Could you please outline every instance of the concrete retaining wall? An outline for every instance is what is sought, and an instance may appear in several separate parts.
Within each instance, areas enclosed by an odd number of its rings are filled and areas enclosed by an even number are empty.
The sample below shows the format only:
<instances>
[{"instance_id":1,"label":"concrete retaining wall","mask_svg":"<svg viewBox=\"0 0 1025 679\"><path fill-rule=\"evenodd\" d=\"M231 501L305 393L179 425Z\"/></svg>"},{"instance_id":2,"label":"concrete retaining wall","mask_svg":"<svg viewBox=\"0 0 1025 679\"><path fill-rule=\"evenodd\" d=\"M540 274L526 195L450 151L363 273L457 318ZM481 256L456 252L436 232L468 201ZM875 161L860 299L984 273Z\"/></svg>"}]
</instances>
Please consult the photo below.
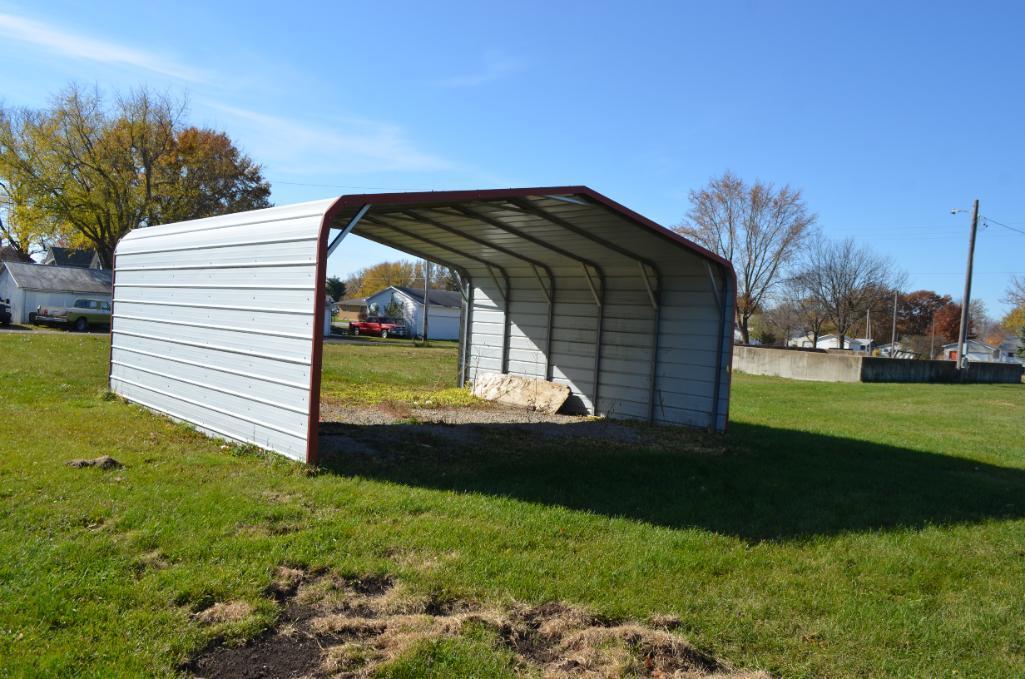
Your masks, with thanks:
<instances>
[{"instance_id":1,"label":"concrete retaining wall","mask_svg":"<svg viewBox=\"0 0 1025 679\"><path fill-rule=\"evenodd\" d=\"M735 346L732 365L734 370L751 374L783 377L801 380L839 382L861 382L861 357L850 355L843 355L742 346Z\"/></svg>"},{"instance_id":2,"label":"concrete retaining wall","mask_svg":"<svg viewBox=\"0 0 1025 679\"><path fill-rule=\"evenodd\" d=\"M990 363L970 363L968 371L958 371L954 361L902 359L831 354L752 347L738 346L734 348L733 369L750 374L774 376L801 380L839 382L967 382L990 383L1020 383L1025 367L1014 364Z\"/></svg>"}]
</instances>

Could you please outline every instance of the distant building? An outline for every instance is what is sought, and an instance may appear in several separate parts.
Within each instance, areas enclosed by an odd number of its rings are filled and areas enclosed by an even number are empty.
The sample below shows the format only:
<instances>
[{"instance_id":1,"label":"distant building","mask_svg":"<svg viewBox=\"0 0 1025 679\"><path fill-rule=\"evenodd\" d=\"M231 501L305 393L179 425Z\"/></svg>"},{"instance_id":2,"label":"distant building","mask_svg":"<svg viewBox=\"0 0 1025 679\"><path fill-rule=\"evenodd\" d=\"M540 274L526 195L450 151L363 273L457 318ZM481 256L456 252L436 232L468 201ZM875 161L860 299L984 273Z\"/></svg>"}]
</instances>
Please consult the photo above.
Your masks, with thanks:
<instances>
[{"instance_id":1,"label":"distant building","mask_svg":"<svg viewBox=\"0 0 1025 679\"><path fill-rule=\"evenodd\" d=\"M0 262L0 298L11 299L12 323L26 323L30 321L29 315L41 306L73 306L76 300L85 299L110 302L112 297L112 276L109 270L15 262Z\"/></svg>"},{"instance_id":2,"label":"distant building","mask_svg":"<svg viewBox=\"0 0 1025 679\"><path fill-rule=\"evenodd\" d=\"M965 354L969 362L1012 363L1025 363L1023 359L1014 355L1018 345L1014 340L1010 340L996 347L975 339L966 340ZM954 342L942 346L942 359L957 361L958 357L958 343Z\"/></svg>"},{"instance_id":3,"label":"distant building","mask_svg":"<svg viewBox=\"0 0 1025 679\"><path fill-rule=\"evenodd\" d=\"M918 354L906 348L899 342L893 343L888 343L880 345L875 349L879 356L906 359L913 359L921 357Z\"/></svg>"},{"instance_id":4,"label":"distant building","mask_svg":"<svg viewBox=\"0 0 1025 679\"><path fill-rule=\"evenodd\" d=\"M337 310L335 321L353 321L366 319L367 311L367 297L350 297L338 301L335 306Z\"/></svg>"},{"instance_id":5,"label":"distant building","mask_svg":"<svg viewBox=\"0 0 1025 679\"><path fill-rule=\"evenodd\" d=\"M411 335L421 335L423 325L424 290L401 286L391 286L367 297L367 316L378 316L401 317L407 324ZM431 289L428 293L429 305L429 338L454 340L460 337L460 319L462 296L458 291ZM396 309L401 310L399 314L392 313Z\"/></svg>"},{"instance_id":6,"label":"distant building","mask_svg":"<svg viewBox=\"0 0 1025 679\"><path fill-rule=\"evenodd\" d=\"M102 262L95 250L71 248L52 246L47 251L41 263L44 265L74 267L92 269L103 269Z\"/></svg>"},{"instance_id":7,"label":"distant building","mask_svg":"<svg viewBox=\"0 0 1025 679\"><path fill-rule=\"evenodd\" d=\"M333 297L326 294L325 297L325 307L323 325L323 332L325 337L330 337L332 334L332 321L337 312L337 304Z\"/></svg>"},{"instance_id":8,"label":"distant building","mask_svg":"<svg viewBox=\"0 0 1025 679\"><path fill-rule=\"evenodd\" d=\"M816 345L813 334L807 335L793 338L788 341L788 346L793 347L827 349L840 349L839 335L831 334L820 335ZM852 338L844 337L843 347L841 348L857 353L870 354L872 347L872 342L871 338Z\"/></svg>"}]
</instances>

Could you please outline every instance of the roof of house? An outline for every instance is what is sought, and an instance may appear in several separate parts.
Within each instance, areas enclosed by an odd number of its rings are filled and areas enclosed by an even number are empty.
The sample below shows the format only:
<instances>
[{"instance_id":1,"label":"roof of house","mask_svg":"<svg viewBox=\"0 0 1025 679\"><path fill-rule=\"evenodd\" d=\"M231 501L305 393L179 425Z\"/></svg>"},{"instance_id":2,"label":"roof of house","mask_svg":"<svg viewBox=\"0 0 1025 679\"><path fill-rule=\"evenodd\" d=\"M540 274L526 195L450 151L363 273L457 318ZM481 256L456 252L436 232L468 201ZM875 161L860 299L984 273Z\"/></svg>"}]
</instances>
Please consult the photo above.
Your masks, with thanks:
<instances>
[{"instance_id":1,"label":"roof of house","mask_svg":"<svg viewBox=\"0 0 1025 679\"><path fill-rule=\"evenodd\" d=\"M84 249L78 249L54 246L51 246L47 252L46 261L52 257L54 265L61 266L89 268L95 255L94 250Z\"/></svg>"},{"instance_id":2,"label":"roof of house","mask_svg":"<svg viewBox=\"0 0 1025 679\"><path fill-rule=\"evenodd\" d=\"M32 262L31 258L28 258L12 246L2 246L0 249L0 261L7 262L7 261L16 262Z\"/></svg>"},{"instance_id":3,"label":"roof of house","mask_svg":"<svg viewBox=\"0 0 1025 679\"><path fill-rule=\"evenodd\" d=\"M9 271L16 285L21 288L40 291L103 294L112 294L112 273L108 270L103 270L73 267L10 262L4 262L1 266Z\"/></svg>"},{"instance_id":4,"label":"roof of house","mask_svg":"<svg viewBox=\"0 0 1025 679\"><path fill-rule=\"evenodd\" d=\"M453 291L438 289L428 289L428 298L431 306L453 307L458 308L461 304L461 294L457 291ZM400 286L390 286L394 289L413 299L418 304L423 304L424 294L424 290L410 287Z\"/></svg>"},{"instance_id":5,"label":"roof of house","mask_svg":"<svg viewBox=\"0 0 1025 679\"><path fill-rule=\"evenodd\" d=\"M367 297L351 297L340 300L336 303L340 306L366 306L367 302Z\"/></svg>"},{"instance_id":6,"label":"roof of house","mask_svg":"<svg viewBox=\"0 0 1025 679\"><path fill-rule=\"evenodd\" d=\"M969 351L973 351L972 346L979 347L986 351L993 351L997 348L986 343L976 339L966 339L966 346ZM957 348L958 342L953 342L942 345L942 349L953 348Z\"/></svg>"},{"instance_id":7,"label":"roof of house","mask_svg":"<svg viewBox=\"0 0 1025 679\"><path fill-rule=\"evenodd\" d=\"M873 341L869 338L854 338L845 336L844 339L845 343L856 342L862 344L867 344ZM831 339L838 339L838 336L834 333L826 333L828 334L823 334L818 337L818 341L821 342ZM812 339L812 333L808 333L807 335L799 336L791 339L794 340Z\"/></svg>"}]
</instances>

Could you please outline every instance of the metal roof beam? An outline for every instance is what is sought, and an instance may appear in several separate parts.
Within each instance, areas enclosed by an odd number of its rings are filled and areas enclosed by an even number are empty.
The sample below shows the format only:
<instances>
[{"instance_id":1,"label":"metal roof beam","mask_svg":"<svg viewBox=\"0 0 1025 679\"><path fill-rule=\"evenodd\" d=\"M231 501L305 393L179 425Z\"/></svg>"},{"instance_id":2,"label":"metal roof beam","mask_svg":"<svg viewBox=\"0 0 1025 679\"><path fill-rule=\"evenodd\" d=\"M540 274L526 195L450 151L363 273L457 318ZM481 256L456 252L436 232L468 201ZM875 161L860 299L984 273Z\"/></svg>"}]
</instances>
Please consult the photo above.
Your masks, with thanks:
<instances>
[{"instance_id":1,"label":"metal roof beam","mask_svg":"<svg viewBox=\"0 0 1025 679\"><path fill-rule=\"evenodd\" d=\"M371 204L364 204L357 212L354 216L335 238L331 242L327 250L326 256L329 257L345 237L351 233L361 220L371 208Z\"/></svg>"},{"instance_id":2,"label":"metal roof beam","mask_svg":"<svg viewBox=\"0 0 1025 679\"><path fill-rule=\"evenodd\" d=\"M492 215L461 205L454 205L450 207L464 216L473 219L483 222L498 229L577 262L591 267L598 273L600 277L604 278L604 273L602 267L591 260L584 258L556 245L547 242L542 239L532 235L521 229L505 223Z\"/></svg>"},{"instance_id":3,"label":"metal roof beam","mask_svg":"<svg viewBox=\"0 0 1025 679\"><path fill-rule=\"evenodd\" d=\"M553 289L555 278L551 268L545 263L499 245L491 243L484 239L471 235L420 212L406 209L405 214L415 220L427 224L451 234L465 239L527 263L533 266L542 268L545 272ZM544 291L544 285L541 290Z\"/></svg>"},{"instance_id":4,"label":"metal roof beam","mask_svg":"<svg viewBox=\"0 0 1025 679\"><path fill-rule=\"evenodd\" d=\"M467 277L471 277L468 271L462 266L452 262L410 247L377 235L360 232L358 235L361 237L391 248L406 252L415 256L441 264L454 270ZM379 225L385 228L389 228L385 225Z\"/></svg>"}]
</instances>

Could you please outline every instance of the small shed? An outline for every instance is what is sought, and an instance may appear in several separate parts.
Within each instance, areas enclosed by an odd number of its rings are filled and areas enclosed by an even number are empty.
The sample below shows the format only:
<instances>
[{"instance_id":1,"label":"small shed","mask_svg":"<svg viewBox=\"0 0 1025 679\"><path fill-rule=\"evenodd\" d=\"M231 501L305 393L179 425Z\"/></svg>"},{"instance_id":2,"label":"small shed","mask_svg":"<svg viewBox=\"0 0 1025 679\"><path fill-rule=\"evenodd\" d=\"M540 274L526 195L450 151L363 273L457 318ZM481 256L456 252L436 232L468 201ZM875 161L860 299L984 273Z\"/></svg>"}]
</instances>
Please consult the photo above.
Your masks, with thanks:
<instances>
[{"instance_id":1,"label":"small shed","mask_svg":"<svg viewBox=\"0 0 1025 679\"><path fill-rule=\"evenodd\" d=\"M113 392L214 435L255 444L310 463L317 462L326 265L329 256L351 233L454 269L460 276L462 305L457 383L464 384L484 373L505 373L554 381L571 389L567 406L575 412L724 431L727 422L736 280L729 262L585 186L348 195L330 199L130 231L116 248L110 384Z\"/></svg>"},{"instance_id":2,"label":"small shed","mask_svg":"<svg viewBox=\"0 0 1025 679\"><path fill-rule=\"evenodd\" d=\"M422 336L424 315L424 289L405 286L390 286L367 297L367 306L371 315L393 316L391 309L398 309L401 317L408 327L411 335ZM429 289L428 329L429 339L450 340L459 340L462 298L460 292L437 289Z\"/></svg>"},{"instance_id":3,"label":"small shed","mask_svg":"<svg viewBox=\"0 0 1025 679\"><path fill-rule=\"evenodd\" d=\"M112 273L107 270L13 262L7 261L0 263L0 298L11 300L12 321L16 323L28 323L30 314L34 313L39 306L72 306L76 300L83 299L110 302L112 298Z\"/></svg>"},{"instance_id":4,"label":"small shed","mask_svg":"<svg viewBox=\"0 0 1025 679\"><path fill-rule=\"evenodd\" d=\"M337 313L337 318L338 322L361 320L365 318L367 314L367 297L351 297L342 299L336 303Z\"/></svg>"}]
</instances>

